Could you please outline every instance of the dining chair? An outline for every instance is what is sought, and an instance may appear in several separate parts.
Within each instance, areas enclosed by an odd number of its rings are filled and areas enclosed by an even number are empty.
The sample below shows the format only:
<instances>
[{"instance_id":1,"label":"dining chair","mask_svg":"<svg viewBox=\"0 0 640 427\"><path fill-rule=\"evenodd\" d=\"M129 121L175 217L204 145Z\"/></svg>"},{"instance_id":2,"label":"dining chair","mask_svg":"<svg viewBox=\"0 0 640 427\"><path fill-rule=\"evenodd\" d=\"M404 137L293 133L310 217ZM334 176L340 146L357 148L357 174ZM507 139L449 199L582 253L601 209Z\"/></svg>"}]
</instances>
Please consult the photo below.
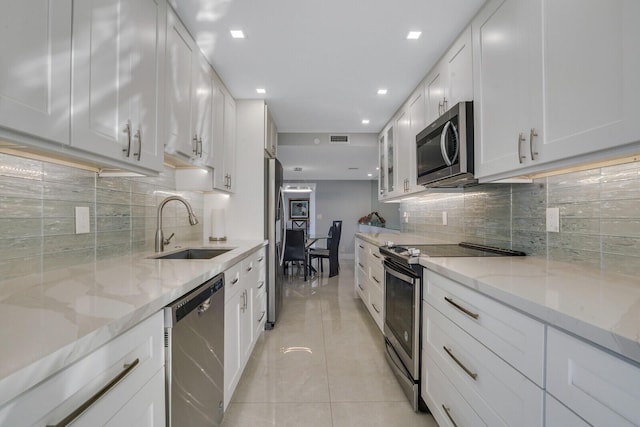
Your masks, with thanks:
<instances>
[{"instance_id":1,"label":"dining chair","mask_svg":"<svg viewBox=\"0 0 640 427\"><path fill-rule=\"evenodd\" d=\"M328 243L328 248L324 249L320 248L310 248L308 254L310 265L314 258L317 259L319 272L323 272L323 259L329 259L329 277L332 277L338 274L339 267L338 260L338 253L341 231L341 225L336 224L331 226L329 233L331 237L327 239Z\"/></svg>"},{"instance_id":2,"label":"dining chair","mask_svg":"<svg viewBox=\"0 0 640 427\"><path fill-rule=\"evenodd\" d=\"M287 269L289 264L293 262L302 262L304 273L304 280L307 281L307 259L305 247L305 234L303 229L286 229L286 238L284 256L283 261L285 270Z\"/></svg>"}]
</instances>

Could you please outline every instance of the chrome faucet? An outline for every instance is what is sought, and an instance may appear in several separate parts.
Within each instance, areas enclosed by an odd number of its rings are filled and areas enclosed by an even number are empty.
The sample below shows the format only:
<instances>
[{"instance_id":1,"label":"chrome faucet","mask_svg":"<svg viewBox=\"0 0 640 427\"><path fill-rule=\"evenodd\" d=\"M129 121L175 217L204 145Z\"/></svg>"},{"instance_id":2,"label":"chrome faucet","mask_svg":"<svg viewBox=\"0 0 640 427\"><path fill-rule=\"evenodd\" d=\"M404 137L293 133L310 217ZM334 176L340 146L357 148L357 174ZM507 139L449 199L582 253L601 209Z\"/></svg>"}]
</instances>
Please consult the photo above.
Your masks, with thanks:
<instances>
[{"instance_id":1,"label":"chrome faucet","mask_svg":"<svg viewBox=\"0 0 640 427\"><path fill-rule=\"evenodd\" d=\"M192 209L191 205L183 198L179 196L169 196L162 201L158 207L157 216L157 226L155 238L155 252L162 252L164 249L164 245L167 244L170 239L173 235L165 241L162 229L162 211L165 205L170 201L174 200L179 201L184 204L188 212L189 222L191 226L198 224L198 220Z\"/></svg>"}]
</instances>

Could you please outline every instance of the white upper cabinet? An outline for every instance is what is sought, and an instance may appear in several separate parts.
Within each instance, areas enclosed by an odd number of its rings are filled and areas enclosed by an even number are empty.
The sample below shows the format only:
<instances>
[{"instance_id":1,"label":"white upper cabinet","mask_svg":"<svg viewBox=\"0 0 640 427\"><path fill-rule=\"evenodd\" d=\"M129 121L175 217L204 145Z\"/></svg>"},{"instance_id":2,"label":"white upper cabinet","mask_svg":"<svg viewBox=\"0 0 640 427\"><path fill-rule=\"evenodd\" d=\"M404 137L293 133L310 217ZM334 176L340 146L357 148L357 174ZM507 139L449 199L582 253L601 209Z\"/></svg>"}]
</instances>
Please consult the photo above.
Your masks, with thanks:
<instances>
[{"instance_id":1,"label":"white upper cabinet","mask_svg":"<svg viewBox=\"0 0 640 427\"><path fill-rule=\"evenodd\" d=\"M640 57L637 53L640 29L634 21L640 14L640 3L633 0L604 0L555 2L546 0L492 0L484 7L472 23L473 34L476 155L476 174L483 182L580 162L579 156L636 142L640 139L639 104L640 88L637 77L640 73ZM578 25L567 26L568 21Z\"/></svg>"},{"instance_id":2,"label":"white upper cabinet","mask_svg":"<svg viewBox=\"0 0 640 427\"><path fill-rule=\"evenodd\" d=\"M192 101L192 119L191 117L193 131L191 156L194 164L203 165L213 164L213 146L214 94L217 89L214 85L213 72L211 67L202 54L198 50L195 59L193 78L193 83L194 87Z\"/></svg>"},{"instance_id":3,"label":"white upper cabinet","mask_svg":"<svg viewBox=\"0 0 640 427\"><path fill-rule=\"evenodd\" d=\"M270 111L267 105L265 103L265 151L267 156L271 158L275 158L277 154L277 128Z\"/></svg>"},{"instance_id":4,"label":"white upper cabinet","mask_svg":"<svg viewBox=\"0 0 640 427\"><path fill-rule=\"evenodd\" d=\"M476 17L472 24L474 39L473 53L474 59L474 114L476 143L475 162L476 176L482 177L506 170L517 168L527 160L522 151L529 148L525 146L529 135L525 135L526 129L541 129L542 123L541 98L542 84L540 72L541 62L539 47L540 33L539 18L541 13L539 0L494 0L487 4Z\"/></svg>"},{"instance_id":5,"label":"white upper cabinet","mask_svg":"<svg viewBox=\"0 0 640 427\"><path fill-rule=\"evenodd\" d=\"M165 89L166 93L165 108L165 145L164 150L169 154L181 154L187 158L191 158L196 147L193 130L191 124L193 83L193 58L197 57L198 49L194 41L182 23L172 10L169 10L167 16L167 51L165 69Z\"/></svg>"},{"instance_id":6,"label":"white upper cabinet","mask_svg":"<svg viewBox=\"0 0 640 427\"><path fill-rule=\"evenodd\" d=\"M439 62L429 74L426 79L425 90L425 94L427 105L427 124L431 123L446 111L445 106L446 97L445 92L446 82L445 84L446 72L444 68L444 62Z\"/></svg>"},{"instance_id":7,"label":"white upper cabinet","mask_svg":"<svg viewBox=\"0 0 640 427\"><path fill-rule=\"evenodd\" d=\"M427 109L427 118L425 126L432 122L456 104L463 101L472 101L473 95L471 28L467 27L425 78L425 94Z\"/></svg>"},{"instance_id":8,"label":"white upper cabinet","mask_svg":"<svg viewBox=\"0 0 640 427\"><path fill-rule=\"evenodd\" d=\"M542 10L544 96L543 103L545 122L539 137L540 160L550 161L617 146L640 140L640 83L640 28L637 23L640 16L640 2L633 0L550 1L544 0ZM568 21L578 25L567 26Z\"/></svg>"},{"instance_id":9,"label":"white upper cabinet","mask_svg":"<svg viewBox=\"0 0 640 427\"><path fill-rule=\"evenodd\" d=\"M73 62L73 89L72 146L94 154L131 163L144 168L157 171L162 170L163 156L157 132L158 110L162 104L161 93L162 72L164 60L164 20L166 5L162 0L88 0L74 3L73 22L74 51Z\"/></svg>"},{"instance_id":10,"label":"white upper cabinet","mask_svg":"<svg viewBox=\"0 0 640 427\"><path fill-rule=\"evenodd\" d=\"M444 101L444 111L448 110L460 102L473 100L473 79L471 27L469 25L454 43L445 56L446 66L446 97Z\"/></svg>"},{"instance_id":11,"label":"white upper cabinet","mask_svg":"<svg viewBox=\"0 0 640 427\"><path fill-rule=\"evenodd\" d=\"M396 184L395 180L396 176L395 135L395 122L393 118L390 123L386 126L379 136L379 156L380 160L379 179L379 199L384 199L395 195Z\"/></svg>"},{"instance_id":12,"label":"white upper cabinet","mask_svg":"<svg viewBox=\"0 0 640 427\"><path fill-rule=\"evenodd\" d=\"M0 127L11 129L23 133L68 145L70 136L70 122L71 34L72 4L71 0L54 0L50 1L34 0L0 0Z\"/></svg>"},{"instance_id":13,"label":"white upper cabinet","mask_svg":"<svg viewBox=\"0 0 640 427\"><path fill-rule=\"evenodd\" d=\"M411 139L410 116L408 105L405 105L396 116L394 120L396 132L395 138L396 148L396 181L394 195L401 195L410 192L415 185L416 178L415 173L415 155L412 153L416 150L415 143L415 138Z\"/></svg>"},{"instance_id":14,"label":"white upper cabinet","mask_svg":"<svg viewBox=\"0 0 640 427\"><path fill-rule=\"evenodd\" d=\"M223 166L226 179L226 190L232 192L233 192L235 188L236 150L236 106L235 101L231 95L224 89L225 98L224 111L224 127L223 131L224 147L223 155L224 162Z\"/></svg>"}]
</instances>

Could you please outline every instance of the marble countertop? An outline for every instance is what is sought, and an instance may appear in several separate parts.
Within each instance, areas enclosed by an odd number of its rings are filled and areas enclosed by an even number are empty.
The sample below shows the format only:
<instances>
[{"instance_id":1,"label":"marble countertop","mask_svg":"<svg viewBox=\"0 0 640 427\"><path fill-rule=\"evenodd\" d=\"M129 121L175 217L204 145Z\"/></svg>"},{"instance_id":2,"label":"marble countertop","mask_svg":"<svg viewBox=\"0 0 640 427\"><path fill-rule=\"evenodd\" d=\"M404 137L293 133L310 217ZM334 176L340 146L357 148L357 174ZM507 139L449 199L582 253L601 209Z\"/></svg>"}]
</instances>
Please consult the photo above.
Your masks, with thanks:
<instances>
[{"instance_id":1,"label":"marble countertop","mask_svg":"<svg viewBox=\"0 0 640 427\"><path fill-rule=\"evenodd\" d=\"M151 259L154 253L140 253L61 269L45 273L26 276L0 283L0 343L0 405L101 346L207 280L224 271L267 243L262 240L231 240L223 243L193 242L182 247L199 247L232 248L228 252L209 260L191 260Z\"/></svg>"},{"instance_id":2,"label":"marble countertop","mask_svg":"<svg viewBox=\"0 0 640 427\"><path fill-rule=\"evenodd\" d=\"M481 258L465 257L431 258L422 256L418 262L429 270L436 272L532 316L548 324L577 335L640 364L640 279L592 268L530 256L524 257L497 257ZM373 244L383 244L387 239L398 243L440 243L413 240L417 237L409 234L394 238L376 233L358 233L357 236Z\"/></svg>"}]
</instances>

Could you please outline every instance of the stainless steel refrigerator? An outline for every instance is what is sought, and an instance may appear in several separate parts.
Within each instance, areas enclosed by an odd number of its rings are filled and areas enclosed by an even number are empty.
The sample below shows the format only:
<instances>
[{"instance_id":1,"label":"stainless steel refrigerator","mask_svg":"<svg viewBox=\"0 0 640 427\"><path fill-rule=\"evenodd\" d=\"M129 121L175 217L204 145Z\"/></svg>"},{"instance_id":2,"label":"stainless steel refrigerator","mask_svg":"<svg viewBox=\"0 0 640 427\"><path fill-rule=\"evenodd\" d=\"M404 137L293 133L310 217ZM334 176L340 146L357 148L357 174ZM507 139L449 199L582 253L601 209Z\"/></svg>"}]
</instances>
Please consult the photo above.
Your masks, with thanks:
<instances>
[{"instance_id":1,"label":"stainless steel refrigerator","mask_svg":"<svg viewBox=\"0 0 640 427\"><path fill-rule=\"evenodd\" d=\"M275 326L283 301L283 294L284 274L282 265L286 224L286 220L283 187L283 169L281 164L276 158L265 158L265 165L265 225L265 238L269 240L267 272L268 281L267 294L267 319L265 329L271 329Z\"/></svg>"}]
</instances>

